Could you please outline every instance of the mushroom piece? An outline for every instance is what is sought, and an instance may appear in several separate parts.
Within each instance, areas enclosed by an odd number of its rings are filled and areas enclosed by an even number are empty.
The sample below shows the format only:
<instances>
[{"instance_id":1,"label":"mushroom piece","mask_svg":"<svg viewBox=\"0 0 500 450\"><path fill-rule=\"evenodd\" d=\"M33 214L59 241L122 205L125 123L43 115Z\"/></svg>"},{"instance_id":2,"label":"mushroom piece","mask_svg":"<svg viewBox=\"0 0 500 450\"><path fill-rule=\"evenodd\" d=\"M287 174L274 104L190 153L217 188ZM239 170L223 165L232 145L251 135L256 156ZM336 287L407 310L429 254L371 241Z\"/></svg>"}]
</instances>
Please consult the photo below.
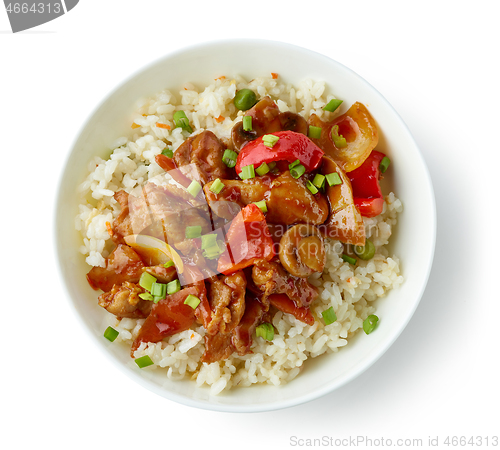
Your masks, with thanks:
<instances>
[{"instance_id":1,"label":"mushroom piece","mask_svg":"<svg viewBox=\"0 0 500 450\"><path fill-rule=\"evenodd\" d=\"M308 125L305 119L300 115L295 113L289 112L281 112L278 116L280 123L281 131L287 131L287 130L296 132L301 133L307 136L308 132Z\"/></svg>"},{"instance_id":2,"label":"mushroom piece","mask_svg":"<svg viewBox=\"0 0 500 450\"><path fill-rule=\"evenodd\" d=\"M322 272L326 263L326 255L323 238L318 230L315 226L308 224L299 224L288 229L281 239L280 244L279 258L284 268L291 274L298 277L305 278L309 276L314 272Z\"/></svg>"}]
</instances>

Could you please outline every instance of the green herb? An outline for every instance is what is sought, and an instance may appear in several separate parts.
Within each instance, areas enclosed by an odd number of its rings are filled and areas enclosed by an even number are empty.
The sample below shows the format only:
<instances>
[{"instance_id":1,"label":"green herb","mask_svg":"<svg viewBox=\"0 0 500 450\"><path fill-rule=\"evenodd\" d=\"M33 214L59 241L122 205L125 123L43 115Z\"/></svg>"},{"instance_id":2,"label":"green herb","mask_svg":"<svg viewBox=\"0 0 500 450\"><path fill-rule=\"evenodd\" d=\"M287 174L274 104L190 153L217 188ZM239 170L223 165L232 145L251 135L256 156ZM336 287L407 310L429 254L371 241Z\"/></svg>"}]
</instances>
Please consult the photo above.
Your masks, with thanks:
<instances>
[{"instance_id":1,"label":"green herb","mask_svg":"<svg viewBox=\"0 0 500 450\"><path fill-rule=\"evenodd\" d=\"M272 324L268 323L263 323L256 328L256 333L257 337L261 337L269 341L272 341L274 337L274 328Z\"/></svg>"},{"instance_id":2,"label":"green herb","mask_svg":"<svg viewBox=\"0 0 500 450\"><path fill-rule=\"evenodd\" d=\"M379 318L375 315L370 315L364 320L363 325L363 330L364 330L366 334L370 334L376 327L379 320Z\"/></svg>"},{"instance_id":3,"label":"green herb","mask_svg":"<svg viewBox=\"0 0 500 450\"><path fill-rule=\"evenodd\" d=\"M311 193L313 194L317 194L319 192L317 187L310 181L309 180L306 182L306 186Z\"/></svg>"},{"instance_id":4,"label":"green herb","mask_svg":"<svg viewBox=\"0 0 500 450\"><path fill-rule=\"evenodd\" d=\"M338 134L339 132L339 127L338 125L334 125L331 130L331 136L335 146L338 148L343 148L347 146L347 144L346 140L343 136Z\"/></svg>"},{"instance_id":5,"label":"green herb","mask_svg":"<svg viewBox=\"0 0 500 450\"><path fill-rule=\"evenodd\" d=\"M193 180L188 187L187 190L193 197L196 197L202 188L199 182L195 180Z\"/></svg>"},{"instance_id":6,"label":"green herb","mask_svg":"<svg viewBox=\"0 0 500 450\"><path fill-rule=\"evenodd\" d=\"M139 280L139 285L143 288L148 291L151 291L151 288L152 284L156 282L157 280L155 277L146 272L143 272Z\"/></svg>"},{"instance_id":7,"label":"green herb","mask_svg":"<svg viewBox=\"0 0 500 450\"><path fill-rule=\"evenodd\" d=\"M268 212L267 207L266 201L263 200L263 201L254 202L255 205L259 207L260 210L264 213Z\"/></svg>"},{"instance_id":8,"label":"green herb","mask_svg":"<svg viewBox=\"0 0 500 450\"><path fill-rule=\"evenodd\" d=\"M242 180L249 179L251 179L255 177L255 174L254 165L249 165L244 167L243 167L239 175Z\"/></svg>"},{"instance_id":9,"label":"green herb","mask_svg":"<svg viewBox=\"0 0 500 450\"><path fill-rule=\"evenodd\" d=\"M217 195L221 192L225 185L221 181L218 177L212 184L209 190L215 194Z\"/></svg>"},{"instance_id":10,"label":"green herb","mask_svg":"<svg viewBox=\"0 0 500 450\"><path fill-rule=\"evenodd\" d=\"M196 309L196 308L201 302L201 300L197 297L193 295L189 294L191 295L188 295L184 302L184 304L189 305L192 309Z\"/></svg>"},{"instance_id":11,"label":"green herb","mask_svg":"<svg viewBox=\"0 0 500 450\"><path fill-rule=\"evenodd\" d=\"M291 169L299 165L300 165L300 160L298 159L293 162L288 165L289 169Z\"/></svg>"},{"instance_id":12,"label":"green herb","mask_svg":"<svg viewBox=\"0 0 500 450\"><path fill-rule=\"evenodd\" d=\"M235 167L238 154L230 149L226 149L223 155L222 160L227 167L231 168Z\"/></svg>"},{"instance_id":13,"label":"green herb","mask_svg":"<svg viewBox=\"0 0 500 450\"><path fill-rule=\"evenodd\" d=\"M385 173L390 164L391 161L390 160L387 156L384 156L380 163L379 167L381 172L384 173Z\"/></svg>"},{"instance_id":14,"label":"green herb","mask_svg":"<svg viewBox=\"0 0 500 450\"><path fill-rule=\"evenodd\" d=\"M179 127L189 132L190 133L194 132L189 124L189 121L184 111L180 110L181 111L176 111L173 116L174 123L176 128Z\"/></svg>"},{"instance_id":15,"label":"green herb","mask_svg":"<svg viewBox=\"0 0 500 450\"><path fill-rule=\"evenodd\" d=\"M306 170L304 166L301 164L300 164L290 169L290 174L292 177L297 179L304 174Z\"/></svg>"},{"instance_id":16,"label":"green herb","mask_svg":"<svg viewBox=\"0 0 500 450\"><path fill-rule=\"evenodd\" d=\"M252 117L250 116L244 116L242 121L243 123L243 130L246 131L252 131Z\"/></svg>"},{"instance_id":17,"label":"green herb","mask_svg":"<svg viewBox=\"0 0 500 450\"><path fill-rule=\"evenodd\" d=\"M144 300L151 301L155 300L154 299L154 297L148 292L143 293L139 294L139 297Z\"/></svg>"},{"instance_id":18,"label":"green herb","mask_svg":"<svg viewBox=\"0 0 500 450\"><path fill-rule=\"evenodd\" d=\"M146 355L139 358L135 359L135 363L137 364L140 369L144 368L154 364L150 357L147 355Z\"/></svg>"},{"instance_id":19,"label":"green herb","mask_svg":"<svg viewBox=\"0 0 500 450\"><path fill-rule=\"evenodd\" d=\"M176 265L175 264L172 260L170 261L169 261L163 265L164 268L168 268Z\"/></svg>"},{"instance_id":20,"label":"green herb","mask_svg":"<svg viewBox=\"0 0 500 450\"><path fill-rule=\"evenodd\" d=\"M279 139L279 137L271 134L267 134L262 137L262 141L266 147L272 148L278 141Z\"/></svg>"},{"instance_id":21,"label":"green herb","mask_svg":"<svg viewBox=\"0 0 500 450\"><path fill-rule=\"evenodd\" d=\"M335 99L331 99L323 108L323 110L331 112L333 112L344 102L341 100Z\"/></svg>"},{"instance_id":22,"label":"green herb","mask_svg":"<svg viewBox=\"0 0 500 450\"><path fill-rule=\"evenodd\" d=\"M215 246L217 243L217 234L209 234L201 236L202 241L202 245L201 247L202 249L206 249Z\"/></svg>"},{"instance_id":23,"label":"green herb","mask_svg":"<svg viewBox=\"0 0 500 450\"><path fill-rule=\"evenodd\" d=\"M105 331L103 335L105 338L112 342L118 337L119 333L119 332L110 326L105 330Z\"/></svg>"},{"instance_id":24,"label":"green herb","mask_svg":"<svg viewBox=\"0 0 500 450\"><path fill-rule=\"evenodd\" d=\"M202 232L202 228L200 224L196 226L187 226L185 230L185 235L186 239L192 239L200 237Z\"/></svg>"},{"instance_id":25,"label":"green herb","mask_svg":"<svg viewBox=\"0 0 500 450\"><path fill-rule=\"evenodd\" d=\"M171 149L165 148L162 152L161 154L168 157L168 158L172 158L173 156L173 150Z\"/></svg>"},{"instance_id":26,"label":"green herb","mask_svg":"<svg viewBox=\"0 0 500 450\"><path fill-rule=\"evenodd\" d=\"M167 283L167 294L170 295L171 295L179 291L180 291L181 287L180 283L178 279L177 279Z\"/></svg>"},{"instance_id":27,"label":"green herb","mask_svg":"<svg viewBox=\"0 0 500 450\"><path fill-rule=\"evenodd\" d=\"M356 265L357 261L356 259L345 254L344 255L343 253L342 258L345 262L347 262L352 265Z\"/></svg>"},{"instance_id":28,"label":"green herb","mask_svg":"<svg viewBox=\"0 0 500 450\"><path fill-rule=\"evenodd\" d=\"M309 126L308 133L308 137L314 139L319 139L321 136L321 131L322 131L321 127L311 126Z\"/></svg>"},{"instance_id":29,"label":"green herb","mask_svg":"<svg viewBox=\"0 0 500 450\"><path fill-rule=\"evenodd\" d=\"M342 181L338 173L337 172L333 172L333 173L328 174L325 176L326 180L330 186L334 186L337 185L342 184Z\"/></svg>"},{"instance_id":30,"label":"green herb","mask_svg":"<svg viewBox=\"0 0 500 450\"><path fill-rule=\"evenodd\" d=\"M255 171L259 176L262 176L266 174L270 171L270 169L267 163L263 162Z\"/></svg>"},{"instance_id":31,"label":"green herb","mask_svg":"<svg viewBox=\"0 0 500 450\"><path fill-rule=\"evenodd\" d=\"M333 309L333 306L322 312L322 316L324 321L325 326L335 322L337 319L337 317Z\"/></svg>"},{"instance_id":32,"label":"green herb","mask_svg":"<svg viewBox=\"0 0 500 450\"><path fill-rule=\"evenodd\" d=\"M319 189L322 189L325 183L325 176L321 174L316 174L313 180L313 184Z\"/></svg>"},{"instance_id":33,"label":"green herb","mask_svg":"<svg viewBox=\"0 0 500 450\"><path fill-rule=\"evenodd\" d=\"M268 166L271 171L276 168L276 163L277 162L273 161L269 163Z\"/></svg>"}]
</instances>

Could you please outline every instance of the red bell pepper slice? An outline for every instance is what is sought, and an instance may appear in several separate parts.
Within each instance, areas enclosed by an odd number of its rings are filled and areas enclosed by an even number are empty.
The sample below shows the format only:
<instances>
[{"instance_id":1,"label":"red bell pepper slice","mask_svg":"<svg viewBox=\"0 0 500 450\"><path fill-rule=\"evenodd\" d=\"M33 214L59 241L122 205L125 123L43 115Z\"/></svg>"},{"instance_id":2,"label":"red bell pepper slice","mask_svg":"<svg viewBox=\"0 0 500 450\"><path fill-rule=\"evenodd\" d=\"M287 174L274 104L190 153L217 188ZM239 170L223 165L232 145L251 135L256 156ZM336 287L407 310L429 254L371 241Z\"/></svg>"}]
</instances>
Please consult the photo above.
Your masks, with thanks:
<instances>
[{"instance_id":1,"label":"red bell pepper slice","mask_svg":"<svg viewBox=\"0 0 500 450\"><path fill-rule=\"evenodd\" d=\"M384 201L379 182L380 176L380 162L386 156L382 153L374 150L360 167L352 171L347 173L352 185L354 202L363 217L373 217L379 215L382 211Z\"/></svg>"},{"instance_id":2,"label":"red bell pepper slice","mask_svg":"<svg viewBox=\"0 0 500 450\"><path fill-rule=\"evenodd\" d=\"M226 249L219 259L218 264L218 271L226 275L230 274L249 266L259 259L271 260L275 255L272 238L268 229L266 221L264 216L260 209L254 204L249 204L241 210L233 220L226 235L227 245Z\"/></svg>"},{"instance_id":3,"label":"red bell pepper slice","mask_svg":"<svg viewBox=\"0 0 500 450\"><path fill-rule=\"evenodd\" d=\"M272 148L266 146L263 142L263 136L250 142L243 147L238 156L235 168L238 175L244 167L250 165L257 169L261 164L285 160L291 163L298 159L308 172L312 171L318 167L322 159L324 152L306 136L304 134L291 131L276 132L271 134L279 138Z\"/></svg>"}]
</instances>

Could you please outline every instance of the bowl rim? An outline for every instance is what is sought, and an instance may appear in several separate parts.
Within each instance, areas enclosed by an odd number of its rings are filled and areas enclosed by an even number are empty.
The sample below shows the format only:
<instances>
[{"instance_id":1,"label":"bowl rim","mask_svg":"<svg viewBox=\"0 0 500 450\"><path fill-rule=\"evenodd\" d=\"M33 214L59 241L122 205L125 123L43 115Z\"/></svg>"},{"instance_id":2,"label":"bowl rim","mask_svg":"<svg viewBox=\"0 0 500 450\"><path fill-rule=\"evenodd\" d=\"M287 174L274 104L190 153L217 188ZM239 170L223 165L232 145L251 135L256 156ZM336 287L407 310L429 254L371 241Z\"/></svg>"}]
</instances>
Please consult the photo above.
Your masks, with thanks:
<instances>
[{"instance_id":1,"label":"bowl rim","mask_svg":"<svg viewBox=\"0 0 500 450\"><path fill-rule=\"evenodd\" d=\"M407 125L399 114L381 93L366 80L348 67L330 57L310 49L281 41L262 39L239 38L212 40L183 47L167 53L146 64L141 66L117 83L114 87L88 114L86 119L79 128L72 141L64 160L63 169L58 178L56 197L53 213L54 226L53 231L54 253L57 261L58 275L70 304L70 308L85 332L101 351L120 371L146 389L162 397L187 406L213 411L233 413L265 412L292 407L315 400L343 386L358 377L380 359L399 337L413 316L424 294L432 268L435 250L437 229L436 206L435 195L430 173L422 153ZM412 142L416 156L422 165L426 185L428 185L431 203L428 211L431 221L430 228L428 260L426 262L426 271L412 307L407 313L404 321L400 321L382 347L377 347L377 351L367 357L346 375L328 382L311 392L299 395L287 400L278 400L268 404L232 404L205 402L190 398L162 388L139 373L122 364L115 358L109 358L109 352L106 347L91 331L78 310L63 274L63 262L61 256L62 244L58 238L58 233L62 212L62 186L66 169L70 162L71 157L80 138L94 116L109 100L115 94L136 78L167 60L183 54L207 48L239 44L252 45L270 45L283 50L306 53L312 57L321 59L336 66L341 70L356 78L358 82L364 84L388 109Z\"/></svg>"}]
</instances>

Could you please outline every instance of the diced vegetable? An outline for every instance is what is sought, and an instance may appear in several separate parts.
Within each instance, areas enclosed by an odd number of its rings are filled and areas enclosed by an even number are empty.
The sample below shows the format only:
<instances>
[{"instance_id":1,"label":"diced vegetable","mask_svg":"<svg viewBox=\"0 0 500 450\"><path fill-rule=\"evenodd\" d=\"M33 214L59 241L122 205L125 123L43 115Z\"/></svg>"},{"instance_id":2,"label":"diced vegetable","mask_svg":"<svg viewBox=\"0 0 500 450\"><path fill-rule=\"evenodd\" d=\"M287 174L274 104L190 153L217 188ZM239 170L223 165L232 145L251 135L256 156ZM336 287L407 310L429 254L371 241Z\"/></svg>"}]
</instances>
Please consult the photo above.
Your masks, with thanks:
<instances>
[{"instance_id":1,"label":"diced vegetable","mask_svg":"<svg viewBox=\"0 0 500 450\"><path fill-rule=\"evenodd\" d=\"M188 187L187 190L193 197L196 197L202 188L199 182L195 180L192 180L192 181Z\"/></svg>"},{"instance_id":2,"label":"diced vegetable","mask_svg":"<svg viewBox=\"0 0 500 450\"><path fill-rule=\"evenodd\" d=\"M243 130L246 131L252 131L252 117L250 116L244 116L242 121L243 123Z\"/></svg>"},{"instance_id":3,"label":"diced vegetable","mask_svg":"<svg viewBox=\"0 0 500 450\"><path fill-rule=\"evenodd\" d=\"M144 300L149 301L153 301L154 299L153 295L152 295L148 292L143 293L139 294L139 297Z\"/></svg>"},{"instance_id":4,"label":"diced vegetable","mask_svg":"<svg viewBox=\"0 0 500 450\"><path fill-rule=\"evenodd\" d=\"M363 329L366 334L370 334L375 329L377 325L379 320L378 316L374 315L370 315L364 320L363 325Z\"/></svg>"},{"instance_id":5,"label":"diced vegetable","mask_svg":"<svg viewBox=\"0 0 500 450\"><path fill-rule=\"evenodd\" d=\"M293 162L288 165L289 169L291 169L299 165L300 165L300 160L298 159Z\"/></svg>"},{"instance_id":6,"label":"diced vegetable","mask_svg":"<svg viewBox=\"0 0 500 450\"><path fill-rule=\"evenodd\" d=\"M175 264L172 260L170 261L169 261L166 263L162 265L166 268L167 268L175 266Z\"/></svg>"},{"instance_id":7,"label":"diced vegetable","mask_svg":"<svg viewBox=\"0 0 500 450\"><path fill-rule=\"evenodd\" d=\"M319 189L321 189L324 187L325 181L325 176L321 174L316 174L313 180L313 184Z\"/></svg>"},{"instance_id":8,"label":"diced vegetable","mask_svg":"<svg viewBox=\"0 0 500 450\"><path fill-rule=\"evenodd\" d=\"M365 245L363 246L354 246L354 252L360 259L364 260L368 260L372 259L375 254L375 247L373 243L369 239L365 239Z\"/></svg>"},{"instance_id":9,"label":"diced vegetable","mask_svg":"<svg viewBox=\"0 0 500 450\"><path fill-rule=\"evenodd\" d=\"M168 296L169 295L171 295L179 291L180 291L181 288L180 281L177 279L167 283L166 288Z\"/></svg>"},{"instance_id":10,"label":"diced vegetable","mask_svg":"<svg viewBox=\"0 0 500 450\"><path fill-rule=\"evenodd\" d=\"M103 336L111 342L112 342L118 337L119 333L119 332L110 326L105 330Z\"/></svg>"},{"instance_id":11,"label":"diced vegetable","mask_svg":"<svg viewBox=\"0 0 500 450\"><path fill-rule=\"evenodd\" d=\"M333 306L322 312L322 316L324 321L325 326L335 322L337 319L337 317L333 309Z\"/></svg>"},{"instance_id":12,"label":"diced vegetable","mask_svg":"<svg viewBox=\"0 0 500 450\"><path fill-rule=\"evenodd\" d=\"M256 93L249 89L242 89L237 91L235 96L233 102L236 108L240 110L245 111L249 109L256 103L257 99Z\"/></svg>"},{"instance_id":13,"label":"diced vegetable","mask_svg":"<svg viewBox=\"0 0 500 450\"><path fill-rule=\"evenodd\" d=\"M323 108L323 110L331 112L334 112L343 102L343 100L333 99L332 98Z\"/></svg>"},{"instance_id":14,"label":"diced vegetable","mask_svg":"<svg viewBox=\"0 0 500 450\"><path fill-rule=\"evenodd\" d=\"M262 141L266 147L273 148L276 143L278 142L279 138L278 136L271 134L267 134L262 137Z\"/></svg>"},{"instance_id":15,"label":"diced vegetable","mask_svg":"<svg viewBox=\"0 0 500 450\"><path fill-rule=\"evenodd\" d=\"M194 309L196 309L199 304L200 304L201 300L197 297L193 295L190 294L186 299L184 302L184 304L188 305Z\"/></svg>"},{"instance_id":16,"label":"diced vegetable","mask_svg":"<svg viewBox=\"0 0 500 450\"><path fill-rule=\"evenodd\" d=\"M385 173L390 164L390 159L386 156L384 156L384 157L380 163L379 168L380 166L380 171L383 173Z\"/></svg>"},{"instance_id":17,"label":"diced vegetable","mask_svg":"<svg viewBox=\"0 0 500 450\"><path fill-rule=\"evenodd\" d=\"M308 131L308 135L310 138L319 139L321 136L321 130L323 130L319 127L313 126L309 126Z\"/></svg>"},{"instance_id":18,"label":"diced vegetable","mask_svg":"<svg viewBox=\"0 0 500 450\"><path fill-rule=\"evenodd\" d=\"M339 135L339 127L338 125L334 125L331 129L331 137L333 142L336 147L340 149L346 147L347 143L346 138L345 138L341 135Z\"/></svg>"},{"instance_id":19,"label":"diced vegetable","mask_svg":"<svg viewBox=\"0 0 500 450\"><path fill-rule=\"evenodd\" d=\"M312 194L317 194L319 191L317 187L310 181L309 180L306 182L306 186Z\"/></svg>"},{"instance_id":20,"label":"diced vegetable","mask_svg":"<svg viewBox=\"0 0 500 450\"><path fill-rule=\"evenodd\" d=\"M254 165L250 165L243 167L239 175L241 179L245 180L246 179L251 179L255 177L255 174Z\"/></svg>"},{"instance_id":21,"label":"diced vegetable","mask_svg":"<svg viewBox=\"0 0 500 450\"><path fill-rule=\"evenodd\" d=\"M292 177L297 179L305 173L306 169L302 164L300 164L290 169L290 174Z\"/></svg>"},{"instance_id":22,"label":"diced vegetable","mask_svg":"<svg viewBox=\"0 0 500 450\"><path fill-rule=\"evenodd\" d=\"M201 236L202 242L202 250L212 247L216 245L217 245L217 234L209 234Z\"/></svg>"},{"instance_id":23,"label":"diced vegetable","mask_svg":"<svg viewBox=\"0 0 500 450\"><path fill-rule=\"evenodd\" d=\"M264 213L267 212L267 206L266 201L258 201L253 203L258 206L260 210Z\"/></svg>"},{"instance_id":24,"label":"diced vegetable","mask_svg":"<svg viewBox=\"0 0 500 450\"><path fill-rule=\"evenodd\" d=\"M168 157L168 158L172 158L173 156L173 150L171 149L165 148L162 152L161 154Z\"/></svg>"},{"instance_id":25,"label":"diced vegetable","mask_svg":"<svg viewBox=\"0 0 500 450\"><path fill-rule=\"evenodd\" d=\"M341 256L344 261L347 262L352 265L356 265L357 261L356 258L351 257L348 255L344 254Z\"/></svg>"},{"instance_id":26,"label":"diced vegetable","mask_svg":"<svg viewBox=\"0 0 500 450\"><path fill-rule=\"evenodd\" d=\"M329 186L333 186L337 185L342 184L342 181L339 174L337 172L333 172L333 173L328 174L325 176L327 183L328 181Z\"/></svg>"},{"instance_id":27,"label":"diced vegetable","mask_svg":"<svg viewBox=\"0 0 500 450\"><path fill-rule=\"evenodd\" d=\"M135 363L139 366L138 367L142 369L143 368L150 366L154 364L150 357L147 355L140 357L135 359Z\"/></svg>"},{"instance_id":28,"label":"diced vegetable","mask_svg":"<svg viewBox=\"0 0 500 450\"><path fill-rule=\"evenodd\" d=\"M152 291L151 290L152 285L158 280L155 277L146 272L143 272L139 280L139 285L143 288L148 291Z\"/></svg>"},{"instance_id":29,"label":"diced vegetable","mask_svg":"<svg viewBox=\"0 0 500 450\"><path fill-rule=\"evenodd\" d=\"M202 232L202 228L200 224L195 226L187 226L185 230L185 235L186 239L192 239L200 237Z\"/></svg>"},{"instance_id":30,"label":"diced vegetable","mask_svg":"<svg viewBox=\"0 0 500 450\"><path fill-rule=\"evenodd\" d=\"M254 171L260 176L262 176L268 173L270 170L269 166L265 163L263 163Z\"/></svg>"},{"instance_id":31,"label":"diced vegetable","mask_svg":"<svg viewBox=\"0 0 500 450\"><path fill-rule=\"evenodd\" d=\"M238 155L237 153L229 149L226 149L223 155L222 160L227 167L231 168L235 167Z\"/></svg>"},{"instance_id":32,"label":"diced vegetable","mask_svg":"<svg viewBox=\"0 0 500 450\"><path fill-rule=\"evenodd\" d=\"M177 129L179 127L189 132L190 133L194 132L193 131L189 123L189 121L184 111L180 110L181 111L176 111L173 116L175 126L176 126Z\"/></svg>"},{"instance_id":33,"label":"diced vegetable","mask_svg":"<svg viewBox=\"0 0 500 450\"><path fill-rule=\"evenodd\" d=\"M218 194L221 192L225 185L224 184L218 177L212 184L210 187L210 191L214 193L214 194Z\"/></svg>"},{"instance_id":34,"label":"diced vegetable","mask_svg":"<svg viewBox=\"0 0 500 450\"><path fill-rule=\"evenodd\" d=\"M261 337L265 339L265 340L272 341L274 337L274 328L272 324L268 323L263 323L256 327L256 333L257 337Z\"/></svg>"}]
</instances>

